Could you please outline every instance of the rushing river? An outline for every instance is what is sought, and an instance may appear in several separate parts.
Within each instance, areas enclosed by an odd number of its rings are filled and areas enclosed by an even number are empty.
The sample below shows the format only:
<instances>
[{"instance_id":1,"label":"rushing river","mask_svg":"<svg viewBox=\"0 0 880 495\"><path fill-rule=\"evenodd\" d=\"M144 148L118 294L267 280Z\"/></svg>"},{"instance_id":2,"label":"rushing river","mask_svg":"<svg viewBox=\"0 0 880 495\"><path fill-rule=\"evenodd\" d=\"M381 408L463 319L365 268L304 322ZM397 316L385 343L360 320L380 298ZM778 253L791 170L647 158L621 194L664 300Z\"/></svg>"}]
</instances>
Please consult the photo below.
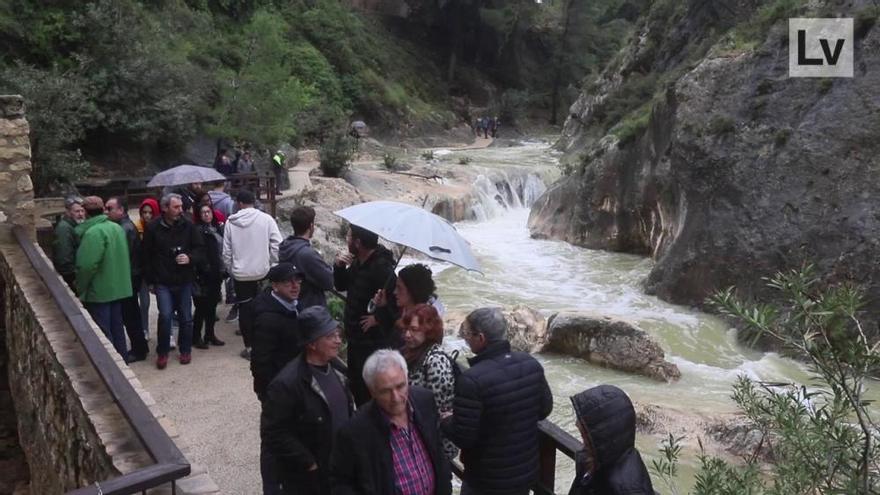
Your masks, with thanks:
<instances>
[{"instance_id":1,"label":"rushing river","mask_svg":"<svg viewBox=\"0 0 880 495\"><path fill-rule=\"evenodd\" d=\"M678 365L683 377L676 383L666 384L638 376L594 366L575 358L551 355L536 356L544 366L555 397L555 404L552 420L578 437L568 396L592 386L606 382L621 387L636 401L664 406L678 410L706 413L732 412L735 407L730 397L735 377L743 374L758 380L807 382L809 376L801 365L772 353L761 353L738 345L733 331L719 319L687 307L677 306L644 294L642 284L653 265L651 259L623 254L583 249L562 242L530 239L526 226L529 210L518 204L505 209L491 201L496 195L487 190L483 204L476 205L481 221L458 223L457 228L470 243L483 268L484 275L433 263L440 297L450 311L468 310L483 306L508 306L524 304L548 316L559 311L579 311L624 318L650 333L665 350L668 360ZM545 145L531 144L523 147L466 151L475 166L492 167L514 164L538 167L554 165L556 158ZM693 449L685 451L681 476L682 488L690 488L696 463ZM658 437L640 436L637 442L647 464L658 455ZM565 493L572 477L571 463L560 460L556 492ZM464 345L459 339L449 338L447 344L454 347ZM655 479L655 489L667 494L668 490ZM446 159L454 159L459 152Z\"/></svg>"}]
</instances>

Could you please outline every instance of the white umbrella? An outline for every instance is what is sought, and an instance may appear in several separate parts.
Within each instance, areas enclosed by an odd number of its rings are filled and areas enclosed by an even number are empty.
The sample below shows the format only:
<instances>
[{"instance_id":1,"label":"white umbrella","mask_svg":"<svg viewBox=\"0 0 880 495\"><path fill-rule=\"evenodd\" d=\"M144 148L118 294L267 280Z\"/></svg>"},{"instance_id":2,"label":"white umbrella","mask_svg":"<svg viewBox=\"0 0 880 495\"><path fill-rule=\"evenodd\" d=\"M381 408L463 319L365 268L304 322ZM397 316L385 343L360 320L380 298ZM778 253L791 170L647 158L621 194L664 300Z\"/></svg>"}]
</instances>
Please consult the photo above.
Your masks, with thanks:
<instances>
[{"instance_id":1,"label":"white umbrella","mask_svg":"<svg viewBox=\"0 0 880 495\"><path fill-rule=\"evenodd\" d=\"M225 181L226 177L212 168L193 165L180 165L156 174L148 183L146 187L156 187L171 186L195 183L221 181Z\"/></svg>"},{"instance_id":2,"label":"white umbrella","mask_svg":"<svg viewBox=\"0 0 880 495\"><path fill-rule=\"evenodd\" d=\"M333 213L352 224L370 231L389 241L414 249L433 258L451 263L468 270L481 272L479 264L471 251L469 243L461 236L450 222L422 208L408 204L390 201L373 201L352 206Z\"/></svg>"}]
</instances>

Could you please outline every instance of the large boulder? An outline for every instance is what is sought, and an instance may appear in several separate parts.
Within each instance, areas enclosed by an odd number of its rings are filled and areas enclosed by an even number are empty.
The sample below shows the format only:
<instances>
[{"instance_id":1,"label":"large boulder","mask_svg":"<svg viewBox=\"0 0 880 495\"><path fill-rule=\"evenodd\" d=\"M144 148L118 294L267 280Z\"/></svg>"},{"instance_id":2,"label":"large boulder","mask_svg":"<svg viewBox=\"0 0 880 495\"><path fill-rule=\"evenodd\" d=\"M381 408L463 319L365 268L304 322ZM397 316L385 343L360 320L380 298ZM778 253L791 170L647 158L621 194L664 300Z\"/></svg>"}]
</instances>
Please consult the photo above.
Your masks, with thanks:
<instances>
[{"instance_id":1,"label":"large boulder","mask_svg":"<svg viewBox=\"0 0 880 495\"><path fill-rule=\"evenodd\" d=\"M547 342L547 324L545 318L536 311L524 305L520 304L504 311L508 327L508 338L512 349L519 351L531 353L537 353L543 350Z\"/></svg>"},{"instance_id":2,"label":"large boulder","mask_svg":"<svg viewBox=\"0 0 880 495\"><path fill-rule=\"evenodd\" d=\"M582 358L592 363L623 371L640 374L661 381L674 381L679 379L681 375L677 366L666 361L664 352L660 347L646 332L627 322L604 317L580 313L558 313L550 318L547 325L549 338L543 350Z\"/></svg>"}]
</instances>

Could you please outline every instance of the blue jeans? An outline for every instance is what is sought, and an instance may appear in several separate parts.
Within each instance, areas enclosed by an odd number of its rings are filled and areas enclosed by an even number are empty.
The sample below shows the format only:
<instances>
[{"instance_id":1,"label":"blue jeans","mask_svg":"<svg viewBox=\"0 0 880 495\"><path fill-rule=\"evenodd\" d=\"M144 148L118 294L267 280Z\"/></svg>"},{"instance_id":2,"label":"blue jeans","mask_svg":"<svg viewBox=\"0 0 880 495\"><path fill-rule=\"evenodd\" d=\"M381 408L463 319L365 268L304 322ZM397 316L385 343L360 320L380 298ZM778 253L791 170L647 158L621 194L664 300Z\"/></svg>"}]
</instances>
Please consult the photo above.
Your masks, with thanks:
<instances>
[{"instance_id":1,"label":"blue jeans","mask_svg":"<svg viewBox=\"0 0 880 495\"><path fill-rule=\"evenodd\" d=\"M122 300L118 300L104 303L85 303L86 308L95 322L106 336L111 342L118 353L126 360L128 353L125 332L123 322L123 317Z\"/></svg>"},{"instance_id":2,"label":"blue jeans","mask_svg":"<svg viewBox=\"0 0 880 495\"><path fill-rule=\"evenodd\" d=\"M179 330L178 341L180 354L191 354L193 321L192 316L192 285L190 283L173 286L155 284L155 290L159 314L158 325L157 354L165 357L169 353L172 319L176 310L179 320Z\"/></svg>"}]
</instances>

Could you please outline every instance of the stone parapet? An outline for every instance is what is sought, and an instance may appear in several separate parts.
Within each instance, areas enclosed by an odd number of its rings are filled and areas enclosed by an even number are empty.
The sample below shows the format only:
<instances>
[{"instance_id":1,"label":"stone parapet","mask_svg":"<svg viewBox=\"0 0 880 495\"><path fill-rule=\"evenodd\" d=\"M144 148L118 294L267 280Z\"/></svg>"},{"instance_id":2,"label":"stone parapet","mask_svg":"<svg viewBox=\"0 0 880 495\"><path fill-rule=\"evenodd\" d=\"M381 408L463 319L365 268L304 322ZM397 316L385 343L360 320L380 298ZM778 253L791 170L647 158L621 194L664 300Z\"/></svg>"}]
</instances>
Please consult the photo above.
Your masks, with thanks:
<instances>
[{"instance_id":1,"label":"stone parapet","mask_svg":"<svg viewBox=\"0 0 880 495\"><path fill-rule=\"evenodd\" d=\"M12 226L22 226L34 239L34 214L35 208L32 182L30 177L31 167L31 153L29 139L29 126L24 114L24 104L21 96L7 95L0 95L0 243L13 243Z\"/></svg>"}]
</instances>

